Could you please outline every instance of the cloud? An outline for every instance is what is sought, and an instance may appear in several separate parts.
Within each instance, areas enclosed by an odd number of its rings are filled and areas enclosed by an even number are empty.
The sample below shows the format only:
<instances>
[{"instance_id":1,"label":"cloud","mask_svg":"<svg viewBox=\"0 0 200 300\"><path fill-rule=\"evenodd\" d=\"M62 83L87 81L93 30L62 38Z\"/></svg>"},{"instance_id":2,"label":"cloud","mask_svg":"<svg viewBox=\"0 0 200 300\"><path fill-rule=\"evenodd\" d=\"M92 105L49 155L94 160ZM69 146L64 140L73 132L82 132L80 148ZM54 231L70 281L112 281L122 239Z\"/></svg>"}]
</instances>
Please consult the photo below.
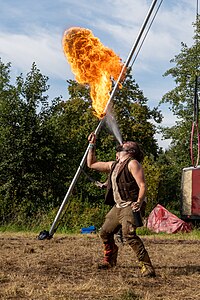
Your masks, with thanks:
<instances>
[{"instance_id":1,"label":"cloud","mask_svg":"<svg viewBox=\"0 0 200 300\"><path fill-rule=\"evenodd\" d=\"M20 33L16 34L11 33L1 32L0 35L1 52L0 54L4 62L4 63L11 62L13 66L22 72L26 72L30 70L32 63L35 62L38 68L43 72L49 76L53 78L61 79L71 72L68 64L64 56L61 43L61 36L57 34L52 34L49 32L44 31L40 29L36 30L29 35L21 34Z\"/></svg>"},{"instance_id":2,"label":"cloud","mask_svg":"<svg viewBox=\"0 0 200 300\"><path fill-rule=\"evenodd\" d=\"M64 58L62 54L61 40L63 31L71 26L81 26L81 23L92 30L94 35L98 36L105 45L113 49L125 61L133 43L136 38L142 23L150 6L150 1L141 0L131 2L128 0L90 1L81 1L58 0L56 6L50 5L48 1L44 0L34 6L31 14L26 13L30 7L30 1L21 1L21 6L14 7L5 3L3 11L8 13L10 10L14 19L6 29L0 33L1 49L5 58L27 69L33 61L37 61L44 71L51 75L60 77L67 72L69 75L69 66L64 67ZM192 13L193 7L188 0L187 1L181 0L182 5L177 2L173 6L161 5L161 7L137 59L136 72L159 72L159 67L160 63L167 64L172 57L179 52L181 41L187 42L192 40L193 29L191 24L194 16Z\"/></svg>"}]
</instances>

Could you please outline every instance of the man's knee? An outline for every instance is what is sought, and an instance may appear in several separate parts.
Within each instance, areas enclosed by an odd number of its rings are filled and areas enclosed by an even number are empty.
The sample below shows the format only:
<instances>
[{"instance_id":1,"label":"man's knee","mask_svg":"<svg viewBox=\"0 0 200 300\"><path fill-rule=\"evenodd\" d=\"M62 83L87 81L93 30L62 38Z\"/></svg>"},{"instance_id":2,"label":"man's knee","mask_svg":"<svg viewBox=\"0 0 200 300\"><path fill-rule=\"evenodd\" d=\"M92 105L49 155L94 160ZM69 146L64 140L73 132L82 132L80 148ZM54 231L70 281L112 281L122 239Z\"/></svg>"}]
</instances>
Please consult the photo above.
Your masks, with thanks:
<instances>
[{"instance_id":1,"label":"man's knee","mask_svg":"<svg viewBox=\"0 0 200 300\"><path fill-rule=\"evenodd\" d=\"M102 226L102 227L99 232L100 236L104 243L113 243L114 241L114 236L113 232L108 231L105 227Z\"/></svg>"},{"instance_id":2,"label":"man's knee","mask_svg":"<svg viewBox=\"0 0 200 300\"><path fill-rule=\"evenodd\" d=\"M122 225L122 228L123 236L127 243L129 243L136 238L136 227L130 222L126 222L126 223Z\"/></svg>"},{"instance_id":3,"label":"man's knee","mask_svg":"<svg viewBox=\"0 0 200 300\"><path fill-rule=\"evenodd\" d=\"M103 240L107 238L107 234L103 227L102 227L99 232L101 239Z\"/></svg>"}]
</instances>

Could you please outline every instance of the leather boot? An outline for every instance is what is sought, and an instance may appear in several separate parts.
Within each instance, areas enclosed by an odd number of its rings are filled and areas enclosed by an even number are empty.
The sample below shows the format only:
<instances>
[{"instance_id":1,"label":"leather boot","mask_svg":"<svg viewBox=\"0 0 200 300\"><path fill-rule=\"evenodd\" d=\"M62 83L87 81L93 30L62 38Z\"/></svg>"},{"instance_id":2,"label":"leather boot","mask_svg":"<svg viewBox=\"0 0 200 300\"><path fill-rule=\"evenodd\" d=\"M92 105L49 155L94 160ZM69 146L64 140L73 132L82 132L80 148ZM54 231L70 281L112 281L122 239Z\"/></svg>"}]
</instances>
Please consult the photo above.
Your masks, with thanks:
<instances>
[{"instance_id":1,"label":"leather boot","mask_svg":"<svg viewBox=\"0 0 200 300\"><path fill-rule=\"evenodd\" d=\"M155 277L156 275L155 270L150 260L148 253L146 251L146 253L142 260L139 261L140 269L142 278L143 277Z\"/></svg>"},{"instance_id":2,"label":"leather boot","mask_svg":"<svg viewBox=\"0 0 200 300\"><path fill-rule=\"evenodd\" d=\"M154 277L156 276L155 271L150 260L148 253L145 248L143 243L139 236L136 235L136 234L132 237L133 238L128 240L129 244L134 251L138 259L140 267L141 275L143 277Z\"/></svg>"},{"instance_id":3,"label":"leather boot","mask_svg":"<svg viewBox=\"0 0 200 300\"><path fill-rule=\"evenodd\" d=\"M115 266L116 266L117 261L118 249L117 245L114 243L110 244L108 243L104 243L104 257L103 262L98 265L98 269L109 269Z\"/></svg>"}]
</instances>

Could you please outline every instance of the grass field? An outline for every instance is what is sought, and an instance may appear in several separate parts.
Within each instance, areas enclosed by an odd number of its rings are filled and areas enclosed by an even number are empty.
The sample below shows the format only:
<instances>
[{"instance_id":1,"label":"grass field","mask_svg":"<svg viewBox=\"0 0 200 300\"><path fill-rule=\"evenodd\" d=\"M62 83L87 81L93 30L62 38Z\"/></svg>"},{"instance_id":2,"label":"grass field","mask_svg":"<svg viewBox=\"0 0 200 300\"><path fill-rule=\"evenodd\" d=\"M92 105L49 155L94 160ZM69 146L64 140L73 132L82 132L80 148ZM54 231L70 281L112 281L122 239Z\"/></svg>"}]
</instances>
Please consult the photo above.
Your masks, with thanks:
<instances>
[{"instance_id":1,"label":"grass field","mask_svg":"<svg viewBox=\"0 0 200 300\"><path fill-rule=\"evenodd\" d=\"M119 244L119 253L118 264L116 268L109 270L97 270L97 264L102 258L103 249L100 238L97 234L91 235L77 235L57 234L50 240L38 241L36 234L30 233L14 233L2 232L0 236L0 299L35 299L42 300L63 299L72 300L103 299L126 300L135 299L154 300L158 299L169 300L195 300L200 299L200 291L199 287L200 277L200 240L199 235L190 234L157 235L141 236L154 264L157 274L157 278L140 278L135 255L129 246Z\"/></svg>"}]
</instances>

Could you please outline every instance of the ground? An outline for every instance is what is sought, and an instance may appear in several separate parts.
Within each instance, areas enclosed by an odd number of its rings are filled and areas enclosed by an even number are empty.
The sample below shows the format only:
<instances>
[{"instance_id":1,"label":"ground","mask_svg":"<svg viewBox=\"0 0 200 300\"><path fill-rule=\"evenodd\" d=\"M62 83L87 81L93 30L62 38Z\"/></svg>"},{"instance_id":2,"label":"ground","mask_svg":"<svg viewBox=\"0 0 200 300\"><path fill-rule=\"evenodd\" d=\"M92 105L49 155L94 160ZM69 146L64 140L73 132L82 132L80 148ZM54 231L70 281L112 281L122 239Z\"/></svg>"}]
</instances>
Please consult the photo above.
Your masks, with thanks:
<instances>
[{"instance_id":1,"label":"ground","mask_svg":"<svg viewBox=\"0 0 200 300\"><path fill-rule=\"evenodd\" d=\"M128 245L119 245L119 251L118 266L111 270L97 270L97 263L101 261L103 248L99 236L95 234L91 235L63 235L55 234L51 240L38 240L36 235L27 233L0 233L0 299L35 299L41 300L64 299L70 300L105 299L126 300L135 299L154 300L158 299L167 300L193 300L200 299L200 292L199 288L200 276L200 260L199 256L200 248L200 240L196 240L183 238L164 238L158 235L146 236L141 237L150 255L156 270L157 278L140 278L135 255Z\"/></svg>"}]
</instances>

